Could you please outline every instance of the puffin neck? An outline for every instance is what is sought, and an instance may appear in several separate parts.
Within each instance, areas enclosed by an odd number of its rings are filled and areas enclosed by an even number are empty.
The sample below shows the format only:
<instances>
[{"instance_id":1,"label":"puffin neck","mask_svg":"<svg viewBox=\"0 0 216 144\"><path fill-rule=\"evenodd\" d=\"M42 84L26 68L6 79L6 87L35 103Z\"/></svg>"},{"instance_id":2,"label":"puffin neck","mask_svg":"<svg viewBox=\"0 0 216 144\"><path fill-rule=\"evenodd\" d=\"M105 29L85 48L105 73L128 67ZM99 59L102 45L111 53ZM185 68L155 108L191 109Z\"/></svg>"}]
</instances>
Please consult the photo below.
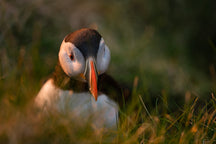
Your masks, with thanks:
<instances>
[{"instance_id":1,"label":"puffin neck","mask_svg":"<svg viewBox=\"0 0 216 144\"><path fill-rule=\"evenodd\" d=\"M88 91L88 84L85 82L80 81L72 78L67 75L63 70L61 67L59 62L58 62L55 68L55 70L53 74L54 84L55 86L64 90L74 90L72 91L77 92Z\"/></svg>"}]
</instances>

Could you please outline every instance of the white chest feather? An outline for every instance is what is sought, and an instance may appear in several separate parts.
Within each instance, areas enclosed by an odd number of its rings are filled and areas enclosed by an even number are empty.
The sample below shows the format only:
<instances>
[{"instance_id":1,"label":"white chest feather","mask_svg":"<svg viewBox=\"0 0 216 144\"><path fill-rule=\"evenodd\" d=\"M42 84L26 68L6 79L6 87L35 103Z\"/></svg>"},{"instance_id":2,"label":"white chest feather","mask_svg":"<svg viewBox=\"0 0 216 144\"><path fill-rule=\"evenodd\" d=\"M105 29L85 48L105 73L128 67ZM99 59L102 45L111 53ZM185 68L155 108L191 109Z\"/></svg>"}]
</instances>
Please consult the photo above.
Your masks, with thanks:
<instances>
[{"instance_id":1,"label":"white chest feather","mask_svg":"<svg viewBox=\"0 0 216 144\"><path fill-rule=\"evenodd\" d=\"M103 94L99 95L97 102L88 92L82 93L73 93L73 91L63 90L59 89L54 86L52 78L44 84L37 96L35 100L36 104L41 108L56 108L59 112L66 113L64 112L69 112L79 119L85 119L86 121L90 119L90 117L92 121L94 126L100 128L105 126L106 127L117 127L118 113L118 106L113 100L109 99L109 97Z\"/></svg>"}]
</instances>

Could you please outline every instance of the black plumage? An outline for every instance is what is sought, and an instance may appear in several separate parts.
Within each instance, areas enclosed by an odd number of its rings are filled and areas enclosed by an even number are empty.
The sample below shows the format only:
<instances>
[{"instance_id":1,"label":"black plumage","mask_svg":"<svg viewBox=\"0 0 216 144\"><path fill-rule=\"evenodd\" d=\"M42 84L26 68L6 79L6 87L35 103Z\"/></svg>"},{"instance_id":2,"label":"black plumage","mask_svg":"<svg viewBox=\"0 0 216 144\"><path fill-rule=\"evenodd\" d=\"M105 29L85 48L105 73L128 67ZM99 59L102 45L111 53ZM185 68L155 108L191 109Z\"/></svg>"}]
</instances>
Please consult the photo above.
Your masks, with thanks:
<instances>
[{"instance_id":1,"label":"black plumage","mask_svg":"<svg viewBox=\"0 0 216 144\"><path fill-rule=\"evenodd\" d=\"M81 51L85 58L89 56L94 56L94 57L98 56L96 55L98 51L100 41L102 37L101 36L96 30L92 29L89 29L85 28L76 31L70 34L65 37L65 42L70 42L72 43Z\"/></svg>"}]
</instances>

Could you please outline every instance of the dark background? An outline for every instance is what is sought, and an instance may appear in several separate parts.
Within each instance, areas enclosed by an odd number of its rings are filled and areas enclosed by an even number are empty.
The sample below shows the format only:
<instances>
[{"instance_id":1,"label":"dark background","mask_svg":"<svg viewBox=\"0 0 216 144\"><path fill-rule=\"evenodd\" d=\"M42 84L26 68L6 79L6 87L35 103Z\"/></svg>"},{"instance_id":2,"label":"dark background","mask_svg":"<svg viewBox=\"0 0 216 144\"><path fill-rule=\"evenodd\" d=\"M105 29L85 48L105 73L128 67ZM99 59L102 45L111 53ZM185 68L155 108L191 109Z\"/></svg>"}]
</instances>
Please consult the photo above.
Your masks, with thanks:
<instances>
[{"instance_id":1,"label":"dark background","mask_svg":"<svg viewBox=\"0 0 216 144\"><path fill-rule=\"evenodd\" d=\"M216 18L215 1L197 1L193 0L189 1L184 0L180 1L173 1L169 0L161 1L142 0L102 1L95 0L91 1L57 1L45 0L29 1L25 0L15 1L6 1L2 0L0 4L0 67L1 86L2 96L7 95L9 89L14 89L10 95L17 98L16 89L21 86L16 84L22 79L26 79L26 81L31 81L31 85L35 85L33 95L39 90L39 88L46 76L52 72L57 61L57 56L60 44L65 35L78 29L85 27L96 28L103 36L112 53L112 61L110 65L109 73L122 82L132 87L134 77L138 76L141 88L153 91L158 91L165 90L174 94L179 93L184 94L187 90L199 94L212 92L215 87L215 76L216 48L215 44L216 36ZM14 86L9 85L14 82Z\"/></svg>"}]
</instances>

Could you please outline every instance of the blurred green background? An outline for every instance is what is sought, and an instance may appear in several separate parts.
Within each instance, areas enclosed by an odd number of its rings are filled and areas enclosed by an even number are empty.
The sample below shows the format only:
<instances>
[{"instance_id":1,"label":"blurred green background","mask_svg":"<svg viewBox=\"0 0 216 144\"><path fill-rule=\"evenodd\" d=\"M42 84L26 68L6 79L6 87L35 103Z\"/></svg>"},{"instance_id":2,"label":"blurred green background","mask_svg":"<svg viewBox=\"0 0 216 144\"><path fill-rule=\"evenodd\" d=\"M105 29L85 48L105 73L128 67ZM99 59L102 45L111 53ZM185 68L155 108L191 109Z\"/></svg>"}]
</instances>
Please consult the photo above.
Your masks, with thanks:
<instances>
[{"instance_id":1,"label":"blurred green background","mask_svg":"<svg viewBox=\"0 0 216 144\"><path fill-rule=\"evenodd\" d=\"M71 32L84 27L96 28L105 40L111 51L111 64L108 73L120 82L135 90L138 94L145 94L144 99L148 102L157 97L165 94L170 97L184 97L188 94L206 98L211 96L211 93L216 93L216 75L215 71L216 67L216 1L210 0L204 1L188 0L153 0L93 0L89 1L81 0L15 0L0 0L0 97L1 109L5 110L1 113L1 117L10 117L14 111L14 109L10 111L7 109L20 107L22 109L29 101L33 100L43 83L52 72L57 61L58 51L61 43L64 37ZM134 84L134 80L138 80L138 84Z\"/></svg>"},{"instance_id":2,"label":"blurred green background","mask_svg":"<svg viewBox=\"0 0 216 144\"><path fill-rule=\"evenodd\" d=\"M216 40L216 18L215 1L175 1L167 0L163 1L139 0L123 0L117 1L113 0L109 1L103 0L81 1L68 0L62 1L40 0L32 1L24 0L16 1L0 0L0 81L1 97L10 96L15 100L21 92L31 91L32 95L26 97L33 97L39 89L41 85L46 78L54 69L57 59L59 47L65 35L78 29L85 27L97 28L104 38L112 53L112 60L110 66L109 73L118 80L132 87L134 77L138 75L141 89L145 91L148 90L155 92L159 92L164 90L172 94L183 94L187 91L191 91L199 95L215 91L215 80L216 48L215 44ZM21 87L24 85L30 88Z\"/></svg>"}]
</instances>

